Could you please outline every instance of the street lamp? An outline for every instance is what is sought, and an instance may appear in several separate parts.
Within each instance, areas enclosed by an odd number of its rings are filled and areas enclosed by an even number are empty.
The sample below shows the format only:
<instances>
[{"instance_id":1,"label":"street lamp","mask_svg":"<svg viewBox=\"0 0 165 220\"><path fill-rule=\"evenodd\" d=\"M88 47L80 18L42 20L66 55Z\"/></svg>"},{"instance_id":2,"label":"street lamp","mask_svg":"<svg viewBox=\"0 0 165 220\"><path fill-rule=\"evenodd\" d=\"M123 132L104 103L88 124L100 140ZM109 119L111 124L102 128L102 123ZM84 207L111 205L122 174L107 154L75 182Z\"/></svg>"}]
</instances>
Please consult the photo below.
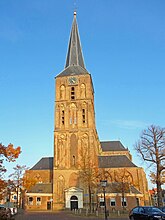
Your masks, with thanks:
<instances>
[{"instance_id":1,"label":"street lamp","mask_svg":"<svg viewBox=\"0 0 165 220\"><path fill-rule=\"evenodd\" d=\"M105 191L106 193L105 189L107 185L107 180L101 180L100 183L103 189L104 199L104 206L105 216L105 220L107 220L107 213L106 206L106 202Z\"/></svg>"}]
</instances>

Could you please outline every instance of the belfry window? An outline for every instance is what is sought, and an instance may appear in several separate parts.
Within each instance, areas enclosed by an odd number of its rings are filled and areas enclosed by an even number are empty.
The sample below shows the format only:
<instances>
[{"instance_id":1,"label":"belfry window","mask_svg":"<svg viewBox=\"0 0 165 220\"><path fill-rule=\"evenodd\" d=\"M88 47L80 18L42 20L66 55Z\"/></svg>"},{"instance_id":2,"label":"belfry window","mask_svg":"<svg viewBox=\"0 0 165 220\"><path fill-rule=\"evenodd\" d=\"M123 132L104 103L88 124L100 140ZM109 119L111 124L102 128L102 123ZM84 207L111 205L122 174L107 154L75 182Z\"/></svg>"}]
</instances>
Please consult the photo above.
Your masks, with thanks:
<instances>
[{"instance_id":1,"label":"belfry window","mask_svg":"<svg viewBox=\"0 0 165 220\"><path fill-rule=\"evenodd\" d=\"M71 100L74 100L75 98L75 88L73 87L71 87Z\"/></svg>"},{"instance_id":2,"label":"belfry window","mask_svg":"<svg viewBox=\"0 0 165 220\"><path fill-rule=\"evenodd\" d=\"M64 110L62 110L62 119L61 117L62 121L63 126L64 124L64 118L65 120L64 115Z\"/></svg>"},{"instance_id":3,"label":"belfry window","mask_svg":"<svg viewBox=\"0 0 165 220\"><path fill-rule=\"evenodd\" d=\"M85 123L86 122L85 113L85 109L82 109L82 122Z\"/></svg>"}]
</instances>

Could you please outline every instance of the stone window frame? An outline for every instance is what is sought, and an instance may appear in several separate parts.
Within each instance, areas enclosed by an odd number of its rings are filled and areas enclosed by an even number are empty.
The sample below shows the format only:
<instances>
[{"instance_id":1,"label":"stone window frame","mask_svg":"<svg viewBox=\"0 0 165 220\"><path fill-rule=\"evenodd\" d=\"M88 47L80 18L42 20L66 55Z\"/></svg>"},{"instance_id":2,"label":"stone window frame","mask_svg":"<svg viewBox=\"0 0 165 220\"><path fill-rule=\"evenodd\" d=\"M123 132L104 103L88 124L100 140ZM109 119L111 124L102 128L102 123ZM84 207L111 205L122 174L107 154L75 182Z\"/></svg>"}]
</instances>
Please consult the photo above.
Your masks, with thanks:
<instances>
[{"instance_id":1,"label":"stone window frame","mask_svg":"<svg viewBox=\"0 0 165 220\"><path fill-rule=\"evenodd\" d=\"M28 205L33 205L33 201L34 201L33 197L29 197L28 200Z\"/></svg>"},{"instance_id":2,"label":"stone window frame","mask_svg":"<svg viewBox=\"0 0 165 220\"><path fill-rule=\"evenodd\" d=\"M36 197L36 205L41 205L42 198L40 197Z\"/></svg>"},{"instance_id":3,"label":"stone window frame","mask_svg":"<svg viewBox=\"0 0 165 220\"><path fill-rule=\"evenodd\" d=\"M127 207L127 200L124 196L124 207ZM121 198L121 205L123 208L123 198Z\"/></svg>"},{"instance_id":4,"label":"stone window frame","mask_svg":"<svg viewBox=\"0 0 165 220\"><path fill-rule=\"evenodd\" d=\"M110 198L110 205L111 207L115 207L116 205L116 199L114 198Z\"/></svg>"}]
</instances>

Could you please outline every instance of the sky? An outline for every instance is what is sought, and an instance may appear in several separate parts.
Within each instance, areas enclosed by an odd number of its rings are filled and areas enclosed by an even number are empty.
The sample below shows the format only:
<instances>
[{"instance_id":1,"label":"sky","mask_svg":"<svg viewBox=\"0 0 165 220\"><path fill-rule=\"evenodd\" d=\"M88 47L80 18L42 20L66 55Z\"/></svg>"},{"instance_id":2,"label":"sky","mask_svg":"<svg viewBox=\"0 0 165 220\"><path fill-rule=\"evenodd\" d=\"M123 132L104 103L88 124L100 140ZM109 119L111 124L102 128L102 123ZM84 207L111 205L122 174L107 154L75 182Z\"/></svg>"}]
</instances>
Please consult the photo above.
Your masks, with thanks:
<instances>
[{"instance_id":1,"label":"sky","mask_svg":"<svg viewBox=\"0 0 165 220\"><path fill-rule=\"evenodd\" d=\"M136 165L144 167L146 172L149 171L134 150L134 145L138 140L143 129L153 124L165 127L165 103L164 99L165 87L165 0L159 0L54 0L0 0L0 106L0 142L7 146L11 142L15 147L21 146L22 152L16 163L5 164L9 173L13 172L11 168L17 164L31 167L43 157L53 156L54 107L55 95L55 77L64 69L70 32L73 19L73 11L77 10L77 19L82 47L86 68L92 75L95 93L96 125L100 141L113 140L120 140L124 146L128 148L133 156L133 161Z\"/></svg>"}]
</instances>

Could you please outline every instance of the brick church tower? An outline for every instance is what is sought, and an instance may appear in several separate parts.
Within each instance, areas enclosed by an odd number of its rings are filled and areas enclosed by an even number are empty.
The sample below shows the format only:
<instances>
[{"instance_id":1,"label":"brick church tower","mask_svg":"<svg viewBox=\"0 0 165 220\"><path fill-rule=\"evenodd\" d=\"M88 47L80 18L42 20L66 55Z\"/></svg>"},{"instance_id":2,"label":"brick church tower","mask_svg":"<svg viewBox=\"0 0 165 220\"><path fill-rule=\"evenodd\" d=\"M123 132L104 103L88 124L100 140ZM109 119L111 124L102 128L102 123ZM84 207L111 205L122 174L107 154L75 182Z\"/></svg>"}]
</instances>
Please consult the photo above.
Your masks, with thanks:
<instances>
[{"instance_id":1,"label":"brick church tower","mask_svg":"<svg viewBox=\"0 0 165 220\"><path fill-rule=\"evenodd\" d=\"M58 209L63 207L70 208L73 198L73 201L77 200L77 204L73 203L76 208L83 208L83 191L81 187L81 183L79 177L79 173L84 156L88 156L93 163L98 167L98 157L100 145L96 129L95 121L94 98L94 92L92 78L86 69L85 66L81 47L76 18L76 12L74 12L74 17L70 37L65 69L55 78L56 83L55 88L56 88L55 107L55 119L54 142L54 156L53 179L53 209Z\"/></svg>"},{"instance_id":2,"label":"brick church tower","mask_svg":"<svg viewBox=\"0 0 165 220\"><path fill-rule=\"evenodd\" d=\"M135 165L132 160L132 156L127 147L126 149L120 141L99 141L95 121L94 94L92 79L90 73L86 70L84 62L78 29L75 11L72 25L69 42L66 62L64 70L56 76L55 81L55 109L54 140L54 153L53 157L42 157L32 168L27 171L25 176L27 180L33 183L26 193L27 200L26 207L27 210L54 210L66 208L71 210L74 209L89 208L93 200L97 207L101 208L100 202L102 201L102 190L99 185L99 180L103 179L107 179L106 195L107 207L110 211L123 209L123 203L127 210L139 205L149 205L148 182L143 168ZM125 196L123 200L123 187L120 187L124 177L124 182L127 187L124 192Z\"/></svg>"}]
</instances>

